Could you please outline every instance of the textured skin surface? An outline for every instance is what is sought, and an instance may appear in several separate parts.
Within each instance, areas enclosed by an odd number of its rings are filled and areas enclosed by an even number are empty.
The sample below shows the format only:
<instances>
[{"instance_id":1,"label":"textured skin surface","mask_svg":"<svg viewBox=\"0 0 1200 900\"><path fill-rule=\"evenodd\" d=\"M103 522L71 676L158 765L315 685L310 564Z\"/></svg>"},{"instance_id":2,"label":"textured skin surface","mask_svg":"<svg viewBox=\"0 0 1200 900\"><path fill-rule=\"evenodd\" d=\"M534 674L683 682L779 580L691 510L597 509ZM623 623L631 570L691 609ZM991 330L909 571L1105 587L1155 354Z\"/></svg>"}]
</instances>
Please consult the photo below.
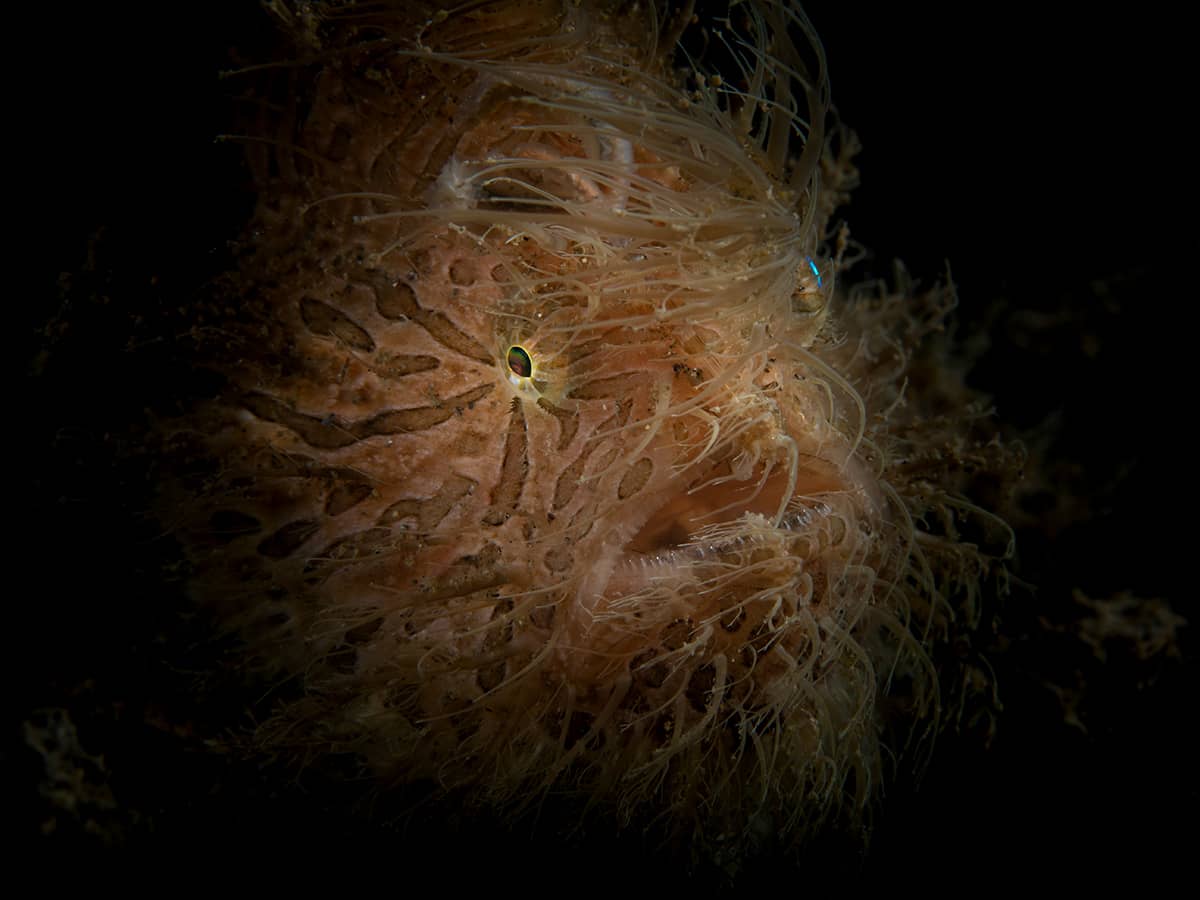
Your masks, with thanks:
<instances>
[{"instance_id":1,"label":"textured skin surface","mask_svg":"<svg viewBox=\"0 0 1200 900\"><path fill-rule=\"evenodd\" d=\"M881 741L935 728L943 710L926 646L958 621L969 629L987 559L954 525L974 513L955 493L963 472L1000 467L1004 453L960 434L967 395L948 373L912 366L908 349L939 323L939 296L918 307L882 293L835 301L828 283L838 263L817 253L833 208L854 177L845 158L816 138L825 184L816 183L817 156L792 154L777 138L797 113L766 126L701 92L682 93L644 38L673 28L589 5L495 4L446 19L398 13L289 22L323 61L285 79L285 104L262 103L264 140L249 150L265 188L248 256L227 282L197 359L224 379L216 395L161 431L171 453L209 462L164 490L164 517L182 538L192 563L194 593L238 630L268 674L302 678L307 691L262 730L273 746L356 751L386 783L428 783L507 810L564 790L615 809L620 819L669 812L670 828L702 837L699 845L788 842L834 815L861 816L882 774ZM801 23L768 3L758 25L779 39ZM511 346L527 349L534 373L517 378L508 362ZM921 409L905 400L907 377L924 380ZM766 65L772 98L793 85Z\"/></svg>"}]
</instances>

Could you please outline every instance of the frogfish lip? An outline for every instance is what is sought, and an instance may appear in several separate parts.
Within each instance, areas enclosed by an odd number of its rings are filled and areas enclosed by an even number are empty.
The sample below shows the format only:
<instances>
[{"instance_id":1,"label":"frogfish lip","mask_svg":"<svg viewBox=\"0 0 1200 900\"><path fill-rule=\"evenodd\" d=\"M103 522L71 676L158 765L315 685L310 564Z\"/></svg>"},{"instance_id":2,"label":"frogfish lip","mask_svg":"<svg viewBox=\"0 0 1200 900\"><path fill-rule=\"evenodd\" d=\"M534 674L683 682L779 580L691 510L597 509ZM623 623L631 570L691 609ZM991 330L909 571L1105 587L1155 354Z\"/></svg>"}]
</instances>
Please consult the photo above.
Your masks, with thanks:
<instances>
[{"instance_id":1,"label":"frogfish lip","mask_svg":"<svg viewBox=\"0 0 1200 900\"><path fill-rule=\"evenodd\" d=\"M253 97L263 118L250 166L265 187L259 214L228 282L217 282L186 342L228 385L159 435L165 458L181 465L158 503L164 523L180 518L192 590L247 642L246 667L288 688L272 692L261 744L304 760L361 758L384 785L531 819L544 798L604 810L621 829L639 825L731 860L769 831L788 842L851 808L855 827L883 764L881 692L908 678L913 719L937 712L937 682L923 646L949 610L940 585L985 562L961 545L943 550L936 579L916 544L912 519L935 508L937 486L898 464L908 452L931 452L930 478L958 474L950 421L922 431L924 403L906 409L908 346L924 334L926 304L913 311L888 292L840 299L831 275L849 264L829 216L856 179L850 133L822 134L830 110L823 57L810 25L792 0L753 0L725 18L705 13L702 42L720 36L704 69L676 70L695 44L657 20L672 4L545 0L464 4L449 13L421 0L346 11L332 2L319 29L295 20L297 63ZM726 65L753 87L721 86ZM280 89L304 89L277 109Z\"/></svg>"},{"instance_id":2,"label":"frogfish lip","mask_svg":"<svg viewBox=\"0 0 1200 900\"><path fill-rule=\"evenodd\" d=\"M795 485L787 504L783 503L790 478L785 468L760 466L750 479L735 479L727 462L717 465L676 492L661 497L657 503L647 503L630 520L634 530L631 539L614 547L609 572L602 593L609 598L637 592L652 579L681 574L684 568L701 559L715 557L739 539L706 539L704 535L752 516L783 529L796 529L810 521L814 512L825 508L818 497L857 488L847 472L825 459L810 457L801 460Z\"/></svg>"}]
</instances>

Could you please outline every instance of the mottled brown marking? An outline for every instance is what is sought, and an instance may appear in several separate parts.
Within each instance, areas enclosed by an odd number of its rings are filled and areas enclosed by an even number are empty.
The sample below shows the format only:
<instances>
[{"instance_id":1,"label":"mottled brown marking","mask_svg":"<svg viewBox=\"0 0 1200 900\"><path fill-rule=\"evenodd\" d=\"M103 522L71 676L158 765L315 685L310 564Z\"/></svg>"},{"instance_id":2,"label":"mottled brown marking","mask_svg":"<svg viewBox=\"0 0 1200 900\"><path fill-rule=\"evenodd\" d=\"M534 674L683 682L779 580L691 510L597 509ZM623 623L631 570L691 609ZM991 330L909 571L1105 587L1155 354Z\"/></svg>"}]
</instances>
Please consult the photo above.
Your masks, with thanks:
<instances>
[{"instance_id":1,"label":"mottled brown marking","mask_svg":"<svg viewBox=\"0 0 1200 900\"><path fill-rule=\"evenodd\" d=\"M770 622L764 619L758 623L751 632L748 643L761 659L779 640L780 634L771 626Z\"/></svg>"},{"instance_id":2,"label":"mottled brown marking","mask_svg":"<svg viewBox=\"0 0 1200 900\"><path fill-rule=\"evenodd\" d=\"M263 454L259 461L259 472L264 475L282 477L310 475L318 466L311 458L295 453L279 453Z\"/></svg>"},{"instance_id":3,"label":"mottled brown marking","mask_svg":"<svg viewBox=\"0 0 1200 900\"><path fill-rule=\"evenodd\" d=\"M636 682L648 688L655 689L662 687L669 675L670 670L668 665L660 660L656 660L657 652L652 649L648 649L635 656L630 662L630 672Z\"/></svg>"},{"instance_id":4,"label":"mottled brown marking","mask_svg":"<svg viewBox=\"0 0 1200 900\"><path fill-rule=\"evenodd\" d=\"M578 488L587 460L586 447L584 451L561 472L556 482L552 508L556 510L560 509L570 502Z\"/></svg>"},{"instance_id":5,"label":"mottled brown marking","mask_svg":"<svg viewBox=\"0 0 1200 900\"><path fill-rule=\"evenodd\" d=\"M556 606L552 603L536 607L529 613L529 620L532 625L537 628L549 630L553 625L556 614Z\"/></svg>"},{"instance_id":6,"label":"mottled brown marking","mask_svg":"<svg viewBox=\"0 0 1200 900\"><path fill-rule=\"evenodd\" d=\"M481 669L477 672L477 682L480 689L485 692L493 690L503 682L506 672L506 663L501 661Z\"/></svg>"},{"instance_id":7,"label":"mottled brown marking","mask_svg":"<svg viewBox=\"0 0 1200 900\"><path fill-rule=\"evenodd\" d=\"M272 558L284 558L289 556L302 546L319 528L319 523L312 520L298 520L286 524L260 542L257 549L260 554Z\"/></svg>"},{"instance_id":8,"label":"mottled brown marking","mask_svg":"<svg viewBox=\"0 0 1200 900\"><path fill-rule=\"evenodd\" d=\"M499 586L505 582L505 575L499 570L499 563L502 553L501 549L497 544L488 542L478 553L461 557L454 562L447 573L426 586L424 596L431 601L464 596Z\"/></svg>"},{"instance_id":9,"label":"mottled brown marking","mask_svg":"<svg viewBox=\"0 0 1200 900\"><path fill-rule=\"evenodd\" d=\"M588 738L595 721L595 714L582 710L575 710L572 714L563 738L564 749L569 750L577 743Z\"/></svg>"},{"instance_id":10,"label":"mottled brown marking","mask_svg":"<svg viewBox=\"0 0 1200 900\"><path fill-rule=\"evenodd\" d=\"M594 437L585 444L577 458L563 470L556 482L552 509L557 510L569 503L578 488L588 459L606 438ZM623 424L628 415L627 405L619 402L615 413L598 426L597 432L602 434L614 425Z\"/></svg>"},{"instance_id":11,"label":"mottled brown marking","mask_svg":"<svg viewBox=\"0 0 1200 900\"><path fill-rule=\"evenodd\" d=\"M745 609L741 604L724 612L720 619L721 626L727 631L731 633L737 632L741 627L746 618Z\"/></svg>"},{"instance_id":12,"label":"mottled brown marking","mask_svg":"<svg viewBox=\"0 0 1200 900\"><path fill-rule=\"evenodd\" d=\"M416 298L414 289L408 284L402 281L393 284L387 281L377 281L374 286L376 298L376 308L380 315L390 320L416 319L421 310Z\"/></svg>"},{"instance_id":13,"label":"mottled brown marking","mask_svg":"<svg viewBox=\"0 0 1200 900\"><path fill-rule=\"evenodd\" d=\"M484 518L484 524L498 525L507 520L517 505L529 470L526 423L521 401L515 397L511 403L509 424L507 432L499 482L493 492L491 509Z\"/></svg>"},{"instance_id":14,"label":"mottled brown marking","mask_svg":"<svg viewBox=\"0 0 1200 900\"><path fill-rule=\"evenodd\" d=\"M556 574L570 569L573 564L574 560L573 554L569 546L564 544L553 547L545 554L544 559L545 564L548 570Z\"/></svg>"},{"instance_id":15,"label":"mottled brown marking","mask_svg":"<svg viewBox=\"0 0 1200 900\"><path fill-rule=\"evenodd\" d=\"M667 650L672 651L680 649L688 640L693 630L694 624L690 619L678 618L667 625L660 635L660 641Z\"/></svg>"},{"instance_id":16,"label":"mottled brown marking","mask_svg":"<svg viewBox=\"0 0 1200 900\"><path fill-rule=\"evenodd\" d=\"M579 427L579 418L576 412L559 408L543 398L539 398L537 404L540 408L554 416L557 420L559 425L559 438L557 446L557 451L563 451L570 445Z\"/></svg>"},{"instance_id":17,"label":"mottled brown marking","mask_svg":"<svg viewBox=\"0 0 1200 900\"><path fill-rule=\"evenodd\" d=\"M344 676L353 673L357 667L358 653L356 648L342 645L325 656L324 661L331 671Z\"/></svg>"},{"instance_id":18,"label":"mottled brown marking","mask_svg":"<svg viewBox=\"0 0 1200 900\"><path fill-rule=\"evenodd\" d=\"M748 644L744 644L739 654L742 665L749 670L754 670L757 664L757 654L754 648Z\"/></svg>"},{"instance_id":19,"label":"mottled brown marking","mask_svg":"<svg viewBox=\"0 0 1200 900\"><path fill-rule=\"evenodd\" d=\"M401 410L393 410L377 415L354 426L353 430L355 434L362 437L421 432L427 430L448 420L455 414L455 409L443 405L419 407Z\"/></svg>"},{"instance_id":20,"label":"mottled brown marking","mask_svg":"<svg viewBox=\"0 0 1200 900\"><path fill-rule=\"evenodd\" d=\"M379 518L377 524L381 526L391 526L406 518L416 518L417 527L426 533L436 527L449 512L456 505L466 496L473 492L476 482L463 476L451 475L443 483L435 495L426 499L403 499L389 506Z\"/></svg>"},{"instance_id":21,"label":"mottled brown marking","mask_svg":"<svg viewBox=\"0 0 1200 900\"><path fill-rule=\"evenodd\" d=\"M438 367L440 363L436 357L425 355L402 354L392 353L380 353L373 366L374 371L381 376L389 378L401 378L409 375L431 370Z\"/></svg>"},{"instance_id":22,"label":"mottled brown marking","mask_svg":"<svg viewBox=\"0 0 1200 900\"><path fill-rule=\"evenodd\" d=\"M364 480L358 480L338 479L328 494L325 505L325 513L330 516L337 516L356 506L372 494L373 488L371 484Z\"/></svg>"},{"instance_id":23,"label":"mottled brown marking","mask_svg":"<svg viewBox=\"0 0 1200 900\"><path fill-rule=\"evenodd\" d=\"M715 667L712 663L708 663L693 671L685 691L688 700L696 711L702 713L706 711L712 700L716 679Z\"/></svg>"},{"instance_id":24,"label":"mottled brown marking","mask_svg":"<svg viewBox=\"0 0 1200 900\"><path fill-rule=\"evenodd\" d=\"M644 381L645 375L641 373L628 372L618 375L589 381L573 389L569 394L570 398L583 400L622 397L628 397L636 392L640 382Z\"/></svg>"},{"instance_id":25,"label":"mottled brown marking","mask_svg":"<svg viewBox=\"0 0 1200 900\"><path fill-rule=\"evenodd\" d=\"M432 406L387 412L351 426L352 431L359 437L424 430L461 413L492 392L494 385L486 383L442 401Z\"/></svg>"},{"instance_id":26,"label":"mottled brown marking","mask_svg":"<svg viewBox=\"0 0 1200 900\"><path fill-rule=\"evenodd\" d=\"M596 468L596 472L607 472L621 455L621 451L617 447L612 447L605 452L600 458Z\"/></svg>"},{"instance_id":27,"label":"mottled brown marking","mask_svg":"<svg viewBox=\"0 0 1200 900\"><path fill-rule=\"evenodd\" d=\"M431 530L442 521L445 517L463 498L472 493L476 485L474 480L458 475L451 475L443 483L437 494L423 505L420 520L420 527L424 530Z\"/></svg>"},{"instance_id":28,"label":"mottled brown marking","mask_svg":"<svg viewBox=\"0 0 1200 900\"><path fill-rule=\"evenodd\" d=\"M244 400L244 405L259 418L285 425L310 445L324 449L334 449L347 446L367 437L419 432L441 424L489 394L495 387L491 384L485 384L430 406L401 410L391 410L357 422L347 422L335 416L328 416L323 419L296 412L277 399L260 394L250 394Z\"/></svg>"},{"instance_id":29,"label":"mottled brown marking","mask_svg":"<svg viewBox=\"0 0 1200 900\"><path fill-rule=\"evenodd\" d=\"M404 499L392 504L382 513L377 521L377 525L384 526L393 525L407 518L418 519L424 501L413 499Z\"/></svg>"},{"instance_id":30,"label":"mottled brown marking","mask_svg":"<svg viewBox=\"0 0 1200 900\"><path fill-rule=\"evenodd\" d=\"M461 127L453 127L455 110L461 95L476 77L472 72L455 72L447 66L411 66L415 73L398 74L394 65L385 63L380 66L394 80L395 90L374 98L376 102L391 108L395 119L389 130L394 137L379 153L370 167L368 181L373 184L382 179L399 180L408 196L421 196L424 184L436 179L461 134ZM360 79L356 85L359 90L371 91L375 84L369 79ZM407 100L397 109L392 105L398 96Z\"/></svg>"},{"instance_id":31,"label":"mottled brown marking","mask_svg":"<svg viewBox=\"0 0 1200 900\"><path fill-rule=\"evenodd\" d=\"M446 317L438 312L423 312L418 322L433 338L451 350L463 356L488 364L493 362L491 355L475 340L460 330Z\"/></svg>"},{"instance_id":32,"label":"mottled brown marking","mask_svg":"<svg viewBox=\"0 0 1200 900\"><path fill-rule=\"evenodd\" d=\"M347 644L358 646L367 644L378 632L383 624L383 618L374 618L347 630L344 640Z\"/></svg>"},{"instance_id":33,"label":"mottled brown marking","mask_svg":"<svg viewBox=\"0 0 1200 900\"><path fill-rule=\"evenodd\" d=\"M396 542L390 529L374 527L347 536L327 546L318 555L322 561L340 563L357 561L394 548Z\"/></svg>"},{"instance_id":34,"label":"mottled brown marking","mask_svg":"<svg viewBox=\"0 0 1200 900\"><path fill-rule=\"evenodd\" d=\"M420 307L414 289L405 282L395 282L381 277L375 279L373 284L376 295L376 307L381 316L393 320L408 319L415 322L437 341L454 352L471 359L490 364L493 360L491 354L473 338L461 330L442 313Z\"/></svg>"},{"instance_id":35,"label":"mottled brown marking","mask_svg":"<svg viewBox=\"0 0 1200 900\"><path fill-rule=\"evenodd\" d=\"M609 345L602 336L575 346L571 349L570 358L572 362L576 362L585 358L603 349Z\"/></svg>"},{"instance_id":36,"label":"mottled brown marking","mask_svg":"<svg viewBox=\"0 0 1200 900\"><path fill-rule=\"evenodd\" d=\"M315 334L332 336L341 340L351 346L364 351L373 351L375 344L369 333L342 312L322 301L307 297L300 301L301 316L307 328Z\"/></svg>"},{"instance_id":37,"label":"mottled brown marking","mask_svg":"<svg viewBox=\"0 0 1200 900\"><path fill-rule=\"evenodd\" d=\"M651 476L653 469L653 463L649 458L643 457L636 462L623 476L618 488L618 498L624 500L639 492L645 485Z\"/></svg>"},{"instance_id":38,"label":"mottled brown marking","mask_svg":"<svg viewBox=\"0 0 1200 900\"><path fill-rule=\"evenodd\" d=\"M379 414L352 427L353 433L361 437L420 432L427 430L446 421L455 415L456 408L443 404L436 406L428 406L399 410L392 410Z\"/></svg>"},{"instance_id":39,"label":"mottled brown marking","mask_svg":"<svg viewBox=\"0 0 1200 900\"><path fill-rule=\"evenodd\" d=\"M357 441L357 437L332 416L325 420L299 413L273 397L255 393L244 397L243 405L258 418L285 426L293 431L309 445L322 449L335 449L351 445Z\"/></svg>"},{"instance_id":40,"label":"mottled brown marking","mask_svg":"<svg viewBox=\"0 0 1200 900\"><path fill-rule=\"evenodd\" d=\"M510 620L501 622L498 626L489 628L485 634L482 646L483 653L493 653L510 642L515 631L514 623ZM490 621L494 623L502 619L514 609L514 602L510 599L504 599L493 608Z\"/></svg>"},{"instance_id":41,"label":"mottled brown marking","mask_svg":"<svg viewBox=\"0 0 1200 900\"><path fill-rule=\"evenodd\" d=\"M452 263L449 269L449 276L452 283L461 286L465 286L473 284L476 280L475 266L470 260L460 259Z\"/></svg>"}]
</instances>

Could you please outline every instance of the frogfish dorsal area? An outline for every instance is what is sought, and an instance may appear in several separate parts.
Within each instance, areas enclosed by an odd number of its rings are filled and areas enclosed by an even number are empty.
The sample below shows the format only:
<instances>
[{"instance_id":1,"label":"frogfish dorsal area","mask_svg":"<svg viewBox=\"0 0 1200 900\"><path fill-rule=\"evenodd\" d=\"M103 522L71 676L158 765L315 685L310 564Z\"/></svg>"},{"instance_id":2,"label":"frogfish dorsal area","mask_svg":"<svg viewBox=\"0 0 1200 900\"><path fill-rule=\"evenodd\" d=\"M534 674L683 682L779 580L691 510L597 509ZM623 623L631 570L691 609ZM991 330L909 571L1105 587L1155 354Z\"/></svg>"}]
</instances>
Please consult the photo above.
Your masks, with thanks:
<instances>
[{"instance_id":1,"label":"frogfish dorsal area","mask_svg":"<svg viewBox=\"0 0 1200 900\"><path fill-rule=\"evenodd\" d=\"M718 20L681 4L496 0L446 12L434 4L316 5L322 16L280 15L288 48L281 64L235 73L258 103L246 156L261 193L241 256L195 345L195 366L220 373L222 388L160 424L157 438L211 464L163 479L159 513L184 547L193 597L238 636L255 676L303 686L273 707L256 737L273 752L305 759L350 748L380 786L426 790L518 819L551 796L599 810L611 827L652 828L691 852L740 856L766 844L792 848L826 826L861 822L898 765L914 765L951 711L937 648L975 623L979 595L999 579L1009 547L1005 526L969 501L969 472L1008 477L1013 453L956 412L973 401L958 372L921 349L943 299L878 288L850 291L837 208L855 182L852 135L831 112L826 62L813 26L792 3L752 0Z\"/></svg>"}]
</instances>

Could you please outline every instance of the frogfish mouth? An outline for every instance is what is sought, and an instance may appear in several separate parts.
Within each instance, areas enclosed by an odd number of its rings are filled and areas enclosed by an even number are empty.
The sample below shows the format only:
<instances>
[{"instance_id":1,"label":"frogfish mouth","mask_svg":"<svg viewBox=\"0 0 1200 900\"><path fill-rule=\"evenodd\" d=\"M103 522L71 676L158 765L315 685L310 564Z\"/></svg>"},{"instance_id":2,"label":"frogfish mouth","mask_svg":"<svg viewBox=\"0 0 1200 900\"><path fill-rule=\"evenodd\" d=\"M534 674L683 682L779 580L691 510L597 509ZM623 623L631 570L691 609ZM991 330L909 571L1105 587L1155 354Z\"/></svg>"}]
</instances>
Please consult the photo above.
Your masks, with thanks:
<instances>
[{"instance_id":1,"label":"frogfish mouth","mask_svg":"<svg viewBox=\"0 0 1200 900\"><path fill-rule=\"evenodd\" d=\"M934 662L939 641L972 622L980 589L1004 553L960 538L955 522L988 518L959 495L966 460L994 467L1001 451L975 440L959 411L972 399L952 372L930 368L919 344L944 315L944 293L917 298L878 287L847 292L837 284L848 243L831 219L855 181L853 136L830 113L824 57L810 23L792 4L767 0L738 4L720 24L694 15L689 4L495 0L444 12L434 4L277 4L289 45L279 64L232 75L256 99L243 143L260 198L236 267L196 309L194 364L217 374L221 385L157 428L167 458L188 461L162 485L162 511L188 555L191 593L243 640L248 670L302 686L279 701L257 737L275 750L353 752L388 787L421 786L514 816L549 794L610 811L613 823L659 822L697 848L794 841L835 818L862 816L887 771L883 761L938 729L948 706Z\"/></svg>"}]
</instances>

